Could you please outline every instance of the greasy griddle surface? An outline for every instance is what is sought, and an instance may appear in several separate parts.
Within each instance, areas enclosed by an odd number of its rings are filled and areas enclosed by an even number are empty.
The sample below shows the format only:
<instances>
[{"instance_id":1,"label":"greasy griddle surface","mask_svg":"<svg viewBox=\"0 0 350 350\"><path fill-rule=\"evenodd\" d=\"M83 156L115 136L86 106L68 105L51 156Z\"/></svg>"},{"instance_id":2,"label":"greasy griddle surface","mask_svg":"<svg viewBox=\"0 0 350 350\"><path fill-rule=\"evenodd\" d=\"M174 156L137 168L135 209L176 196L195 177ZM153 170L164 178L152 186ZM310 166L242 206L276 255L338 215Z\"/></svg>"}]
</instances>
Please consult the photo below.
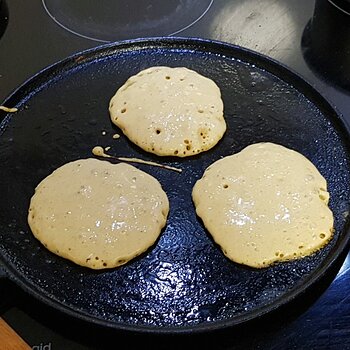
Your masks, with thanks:
<instances>
[{"instance_id":1,"label":"greasy griddle surface","mask_svg":"<svg viewBox=\"0 0 350 350\"><path fill-rule=\"evenodd\" d=\"M265 313L289 301L318 279L345 247L348 238L346 214L349 210L350 180L349 136L336 113L324 99L299 77L280 65L255 53L233 46L199 40L169 39L144 40L106 46L85 52L63 61L38 74L15 92L5 103L9 106L18 105L19 113L6 115L0 127L0 244L2 260L11 278L32 294L47 303L69 314L110 327L149 331L190 331L214 329L243 322ZM309 257L259 270L247 268L229 261L210 237L196 215L191 198L192 187L208 165L221 157L238 152L248 145L264 141L275 142L300 152L311 160L327 180L331 197L330 206L335 216L335 237L325 249ZM78 266L49 252L32 235L27 223L27 210L36 185L56 168L70 161L91 156L91 150L96 145L111 146L110 153L120 156L137 157L183 168L182 174L145 165L135 165L157 178L167 193L170 201L170 212L167 226L157 243L142 256L119 268L102 271L94 271ZM115 141L111 135L122 132L109 121L108 102L115 92L131 75L153 65L182 66L192 69L214 80L221 89L228 129L222 140L212 149L197 156L181 159L169 157L160 158L142 151L123 136Z\"/></svg>"}]
</instances>

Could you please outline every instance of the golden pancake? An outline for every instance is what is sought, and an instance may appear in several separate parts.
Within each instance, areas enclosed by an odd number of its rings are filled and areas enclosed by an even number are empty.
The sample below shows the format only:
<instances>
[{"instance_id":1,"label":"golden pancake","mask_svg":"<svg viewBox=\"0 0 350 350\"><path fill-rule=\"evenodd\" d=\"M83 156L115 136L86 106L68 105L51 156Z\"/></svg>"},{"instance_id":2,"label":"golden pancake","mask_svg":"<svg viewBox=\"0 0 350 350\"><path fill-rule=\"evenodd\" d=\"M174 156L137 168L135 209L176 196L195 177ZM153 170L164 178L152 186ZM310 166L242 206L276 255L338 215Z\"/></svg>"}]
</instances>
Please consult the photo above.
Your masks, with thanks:
<instances>
[{"instance_id":1,"label":"golden pancake","mask_svg":"<svg viewBox=\"0 0 350 350\"><path fill-rule=\"evenodd\" d=\"M219 87L212 80L201 75L194 71L183 67L173 68L159 66L146 69L129 78L124 85L120 87L110 102L109 109L112 122L118 126L131 141L146 151L162 156L172 156L185 157L194 155L212 148L222 137L226 129L226 125L223 114L223 104Z\"/></svg>"},{"instance_id":2,"label":"golden pancake","mask_svg":"<svg viewBox=\"0 0 350 350\"><path fill-rule=\"evenodd\" d=\"M237 154L220 159L207 168L202 178L196 182L192 194L197 213L212 236L214 240L221 248L226 256L233 261L253 267L262 268L270 265L275 262L293 259L311 254L321 248L331 239L333 231L333 215L328 206L329 195L326 181L313 164L300 153L272 143L259 143L247 147Z\"/></svg>"},{"instance_id":3,"label":"golden pancake","mask_svg":"<svg viewBox=\"0 0 350 350\"><path fill-rule=\"evenodd\" d=\"M37 187L30 203L28 218L29 225L35 237L40 241L51 251L80 265L95 269L111 268L124 264L145 251L154 244L166 222L169 209L168 199L159 182L148 174L130 165L122 163L114 164L94 159L85 159L71 162L60 167L42 181Z\"/></svg>"}]
</instances>

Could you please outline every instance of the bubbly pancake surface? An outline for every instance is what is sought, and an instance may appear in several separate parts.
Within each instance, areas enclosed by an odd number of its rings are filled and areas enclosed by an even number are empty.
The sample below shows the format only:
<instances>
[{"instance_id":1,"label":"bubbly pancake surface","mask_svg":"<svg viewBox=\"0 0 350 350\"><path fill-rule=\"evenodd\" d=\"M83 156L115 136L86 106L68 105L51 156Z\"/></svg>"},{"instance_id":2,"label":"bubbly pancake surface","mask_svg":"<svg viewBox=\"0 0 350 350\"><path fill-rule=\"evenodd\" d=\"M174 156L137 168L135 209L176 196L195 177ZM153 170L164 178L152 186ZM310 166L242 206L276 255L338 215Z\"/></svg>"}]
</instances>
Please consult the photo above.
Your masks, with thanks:
<instances>
[{"instance_id":1,"label":"bubbly pancake surface","mask_svg":"<svg viewBox=\"0 0 350 350\"><path fill-rule=\"evenodd\" d=\"M159 66L146 69L129 78L124 85L120 87L110 102L109 109L112 122L118 126L131 141L146 151L162 156L173 156L184 157L194 155L212 148L222 137L226 130L226 124L223 114L223 103L220 90L214 81L192 70L182 67L174 68Z\"/></svg>"},{"instance_id":2,"label":"bubbly pancake surface","mask_svg":"<svg viewBox=\"0 0 350 350\"><path fill-rule=\"evenodd\" d=\"M111 268L124 264L148 249L157 239L162 229L165 225L169 209L168 199L159 182L152 176L130 165L122 163L114 164L94 159L85 159L71 162L60 167L42 181L37 187L30 203L28 218L29 225L35 237L40 241L51 251L80 265L95 269Z\"/></svg>"},{"instance_id":3,"label":"bubbly pancake surface","mask_svg":"<svg viewBox=\"0 0 350 350\"><path fill-rule=\"evenodd\" d=\"M299 153L279 145L271 143L258 143L247 147L237 154L220 159L207 168L202 178L196 182L192 194L197 213L213 238L228 258L238 263L258 268L266 267L275 262L293 259L311 254L327 244L332 237L333 229L333 215L328 206L329 197L326 180L309 160Z\"/></svg>"}]
</instances>

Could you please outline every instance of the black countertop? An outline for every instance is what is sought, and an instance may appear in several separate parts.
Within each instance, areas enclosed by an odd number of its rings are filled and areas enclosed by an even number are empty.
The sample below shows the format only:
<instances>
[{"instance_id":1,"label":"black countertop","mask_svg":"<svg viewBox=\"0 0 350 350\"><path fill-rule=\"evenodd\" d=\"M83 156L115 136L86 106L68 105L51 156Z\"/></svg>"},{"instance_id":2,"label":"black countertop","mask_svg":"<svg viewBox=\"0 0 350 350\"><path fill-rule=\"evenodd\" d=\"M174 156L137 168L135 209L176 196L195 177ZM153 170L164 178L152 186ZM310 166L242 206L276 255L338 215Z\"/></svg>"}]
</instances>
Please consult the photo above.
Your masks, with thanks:
<instances>
[{"instance_id":1,"label":"black countertop","mask_svg":"<svg viewBox=\"0 0 350 350\"><path fill-rule=\"evenodd\" d=\"M83 349L109 349L111 344L118 346L122 343L133 349L142 341L143 346L159 349L179 348L224 349L350 349L350 255L348 254L310 291L287 306L263 318L245 325L208 334L180 336L158 336L107 330L78 321L49 308L26 294L6 280L0 282L1 303L1 316L32 346L43 349ZM313 15L315 2L300 0L214 0L209 9L198 21L175 35L198 37L221 40L250 48L273 58L300 74L321 92L339 111L350 126L350 96L348 91L337 84L327 71L308 60L308 26ZM73 34L57 25L47 14L41 1L8 0L8 14L4 14L2 22L7 24L4 34L0 39L0 101L28 78L45 67L78 51L100 45L100 41L92 40ZM116 36L116 40L125 38Z\"/></svg>"}]
</instances>

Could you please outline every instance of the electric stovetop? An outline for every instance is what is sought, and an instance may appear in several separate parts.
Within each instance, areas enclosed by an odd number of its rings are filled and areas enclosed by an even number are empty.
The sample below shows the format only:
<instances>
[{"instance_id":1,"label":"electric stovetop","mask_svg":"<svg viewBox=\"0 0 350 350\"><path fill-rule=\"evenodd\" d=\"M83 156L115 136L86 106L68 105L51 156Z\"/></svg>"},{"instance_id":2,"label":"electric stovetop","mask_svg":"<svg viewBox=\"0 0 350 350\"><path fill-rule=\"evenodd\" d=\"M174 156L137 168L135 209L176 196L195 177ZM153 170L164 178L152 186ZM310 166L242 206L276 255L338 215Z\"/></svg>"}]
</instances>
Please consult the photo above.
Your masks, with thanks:
<instances>
[{"instance_id":1,"label":"electric stovetop","mask_svg":"<svg viewBox=\"0 0 350 350\"><path fill-rule=\"evenodd\" d=\"M31 76L46 67L76 52L113 41L154 36L172 36L195 37L220 40L246 47L273 58L300 74L337 108L346 123L350 126L350 97L347 80L337 78L345 75L347 67L341 65L328 68L319 56L310 56L311 19L315 18L315 7L334 6L327 1L283 0L204 0L140 1L36 0L30 1L8 0L0 2L0 102ZM173 336L159 336L107 330L71 318L49 308L5 280L0 281L0 314L33 349L101 349L124 344L132 349L141 344L145 347L164 349L185 347L211 349L350 349L350 255L348 254L309 292L299 298L282 310L259 321L209 334ZM316 32L321 37L325 34Z\"/></svg>"}]
</instances>

